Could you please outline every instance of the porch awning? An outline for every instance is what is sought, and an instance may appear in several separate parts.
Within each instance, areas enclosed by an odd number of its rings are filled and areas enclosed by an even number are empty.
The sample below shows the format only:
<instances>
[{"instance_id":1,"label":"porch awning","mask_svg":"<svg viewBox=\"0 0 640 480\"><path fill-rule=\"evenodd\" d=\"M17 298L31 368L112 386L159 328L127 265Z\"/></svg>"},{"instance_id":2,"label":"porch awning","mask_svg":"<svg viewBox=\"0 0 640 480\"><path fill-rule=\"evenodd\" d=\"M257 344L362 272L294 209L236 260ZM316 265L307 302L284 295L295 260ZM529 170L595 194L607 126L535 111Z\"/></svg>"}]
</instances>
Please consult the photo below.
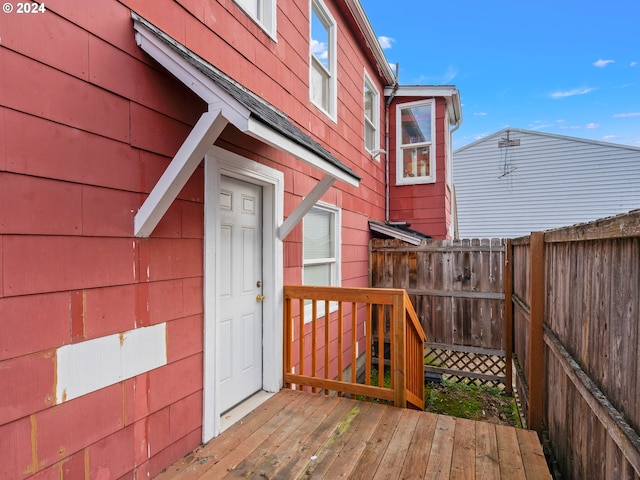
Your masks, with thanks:
<instances>
[{"instance_id":1,"label":"porch awning","mask_svg":"<svg viewBox=\"0 0 640 480\"><path fill-rule=\"evenodd\" d=\"M132 12L137 45L207 103L208 111L203 114L136 215L135 220L135 235L139 237L149 236L200 162L227 124L232 124L242 132L283 151L317 168L325 174L325 178L319 182L308 198L319 198L337 179L357 187L361 179L355 172L334 156L324 147L294 125L285 114L256 95L144 19ZM308 202L287 219L301 218L309 207ZM291 221L281 227L280 237L286 236L293 226Z\"/></svg>"}]
</instances>

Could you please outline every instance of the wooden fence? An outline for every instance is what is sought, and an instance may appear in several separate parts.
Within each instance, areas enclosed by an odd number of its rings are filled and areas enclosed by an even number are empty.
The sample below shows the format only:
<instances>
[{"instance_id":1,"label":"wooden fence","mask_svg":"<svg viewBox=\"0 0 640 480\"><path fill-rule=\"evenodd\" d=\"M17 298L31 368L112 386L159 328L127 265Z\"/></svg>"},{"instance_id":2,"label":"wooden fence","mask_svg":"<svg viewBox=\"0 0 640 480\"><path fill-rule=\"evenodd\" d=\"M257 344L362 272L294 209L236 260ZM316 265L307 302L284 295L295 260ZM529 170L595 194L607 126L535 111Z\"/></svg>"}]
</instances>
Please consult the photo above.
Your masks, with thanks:
<instances>
[{"instance_id":1,"label":"wooden fence","mask_svg":"<svg viewBox=\"0 0 640 480\"><path fill-rule=\"evenodd\" d=\"M640 210L629 214L573 227L537 233L508 242L506 255L513 282L506 282L506 319L514 324L514 358L517 368L516 382L530 428L548 431L549 446L563 478L640 479L640 260Z\"/></svg>"},{"instance_id":2,"label":"wooden fence","mask_svg":"<svg viewBox=\"0 0 640 480\"><path fill-rule=\"evenodd\" d=\"M477 382L494 384L503 383L510 391L511 383L510 349L505 349L504 294L504 242L498 239L488 240L425 240L421 245L411 246L398 240L373 239L370 243L370 286L378 288L402 288L407 291L427 336L426 352L427 364L424 370L446 375L454 381L464 378L470 378Z\"/></svg>"}]
</instances>

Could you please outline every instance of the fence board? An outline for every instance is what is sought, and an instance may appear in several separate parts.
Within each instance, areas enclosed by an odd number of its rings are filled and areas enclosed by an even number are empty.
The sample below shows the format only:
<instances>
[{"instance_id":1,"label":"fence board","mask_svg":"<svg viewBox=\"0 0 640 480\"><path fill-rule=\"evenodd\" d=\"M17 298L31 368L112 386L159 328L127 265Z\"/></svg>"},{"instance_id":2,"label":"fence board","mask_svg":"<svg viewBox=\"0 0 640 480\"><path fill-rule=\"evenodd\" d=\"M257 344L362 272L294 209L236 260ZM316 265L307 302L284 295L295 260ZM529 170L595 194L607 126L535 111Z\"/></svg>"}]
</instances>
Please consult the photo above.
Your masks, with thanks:
<instances>
[{"instance_id":1,"label":"fence board","mask_svg":"<svg viewBox=\"0 0 640 480\"><path fill-rule=\"evenodd\" d=\"M371 258L371 287L406 288L413 302L429 340L454 345L469 345L503 350L504 300L502 266L504 262L504 242L498 239L487 240L427 241L422 245L409 247L397 240L387 240L373 239L370 246Z\"/></svg>"},{"instance_id":2,"label":"fence board","mask_svg":"<svg viewBox=\"0 0 640 480\"><path fill-rule=\"evenodd\" d=\"M499 239L443 240L426 241L417 246L409 246L398 240L373 239L370 243L371 287L402 288L407 290L429 342L447 345L480 347L485 349L504 350L504 292L503 287L504 241Z\"/></svg>"},{"instance_id":3,"label":"fence board","mask_svg":"<svg viewBox=\"0 0 640 480\"><path fill-rule=\"evenodd\" d=\"M529 248L534 236L511 240L513 273L514 359L523 370L516 377L516 389L524 395L523 404L527 410L532 361L544 358L545 386L543 417L551 448L563 478L640 478L640 317L640 210L622 216L544 233L545 273L542 286L530 283L532 260ZM527 352L530 306L531 293L542 288L544 292L544 348L542 353Z\"/></svg>"}]
</instances>

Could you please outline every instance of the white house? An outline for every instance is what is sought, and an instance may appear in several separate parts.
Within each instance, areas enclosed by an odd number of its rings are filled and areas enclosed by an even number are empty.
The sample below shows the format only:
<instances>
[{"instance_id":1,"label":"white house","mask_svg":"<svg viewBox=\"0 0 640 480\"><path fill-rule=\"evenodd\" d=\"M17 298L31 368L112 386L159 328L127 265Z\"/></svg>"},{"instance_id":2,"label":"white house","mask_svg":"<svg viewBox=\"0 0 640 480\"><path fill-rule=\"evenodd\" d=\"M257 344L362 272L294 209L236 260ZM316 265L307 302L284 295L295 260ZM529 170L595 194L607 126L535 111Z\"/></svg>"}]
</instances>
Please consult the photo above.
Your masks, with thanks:
<instances>
[{"instance_id":1,"label":"white house","mask_svg":"<svg viewBox=\"0 0 640 480\"><path fill-rule=\"evenodd\" d=\"M640 208L640 148L520 129L508 128L454 151L453 168L457 208L458 238L515 237L538 231L585 222Z\"/></svg>"}]
</instances>

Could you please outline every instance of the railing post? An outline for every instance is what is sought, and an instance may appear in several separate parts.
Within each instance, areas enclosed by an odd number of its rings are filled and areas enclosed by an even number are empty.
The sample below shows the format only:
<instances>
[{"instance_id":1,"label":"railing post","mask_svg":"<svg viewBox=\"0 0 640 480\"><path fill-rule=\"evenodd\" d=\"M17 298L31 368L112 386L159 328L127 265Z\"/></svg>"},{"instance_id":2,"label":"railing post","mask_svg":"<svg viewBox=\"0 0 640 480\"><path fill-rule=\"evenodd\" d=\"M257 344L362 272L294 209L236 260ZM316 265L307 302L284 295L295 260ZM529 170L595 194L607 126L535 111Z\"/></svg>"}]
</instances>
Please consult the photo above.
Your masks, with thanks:
<instances>
[{"instance_id":1,"label":"railing post","mask_svg":"<svg viewBox=\"0 0 640 480\"><path fill-rule=\"evenodd\" d=\"M507 393L512 393L513 378L512 373L513 337L513 262L513 248L511 239L507 239L505 246L505 258L503 274L504 296L505 294L504 305L504 333L503 346L505 353L505 389Z\"/></svg>"},{"instance_id":2,"label":"railing post","mask_svg":"<svg viewBox=\"0 0 640 480\"><path fill-rule=\"evenodd\" d=\"M404 295L395 295L393 299L392 332L391 330L392 340L392 344L391 353L394 357L393 366L394 370L394 404L398 407L406 408L407 402L406 386L407 388L406 369L407 365L406 358L406 328L405 324L406 320L405 315Z\"/></svg>"},{"instance_id":3,"label":"railing post","mask_svg":"<svg viewBox=\"0 0 640 480\"><path fill-rule=\"evenodd\" d=\"M543 336L545 299L545 265L544 232L532 232L530 238L530 290L529 359L528 384L529 389L528 410L528 417L527 422L529 428L536 431L540 434L542 430L544 397L544 340Z\"/></svg>"},{"instance_id":4,"label":"railing post","mask_svg":"<svg viewBox=\"0 0 640 480\"><path fill-rule=\"evenodd\" d=\"M292 323L291 300L287 295L286 286L284 289L284 310L283 347L284 360L283 365L283 371L284 387L290 387L290 385L286 380L286 374L291 371L292 357L292 347L293 337L292 333L293 327Z\"/></svg>"}]
</instances>

